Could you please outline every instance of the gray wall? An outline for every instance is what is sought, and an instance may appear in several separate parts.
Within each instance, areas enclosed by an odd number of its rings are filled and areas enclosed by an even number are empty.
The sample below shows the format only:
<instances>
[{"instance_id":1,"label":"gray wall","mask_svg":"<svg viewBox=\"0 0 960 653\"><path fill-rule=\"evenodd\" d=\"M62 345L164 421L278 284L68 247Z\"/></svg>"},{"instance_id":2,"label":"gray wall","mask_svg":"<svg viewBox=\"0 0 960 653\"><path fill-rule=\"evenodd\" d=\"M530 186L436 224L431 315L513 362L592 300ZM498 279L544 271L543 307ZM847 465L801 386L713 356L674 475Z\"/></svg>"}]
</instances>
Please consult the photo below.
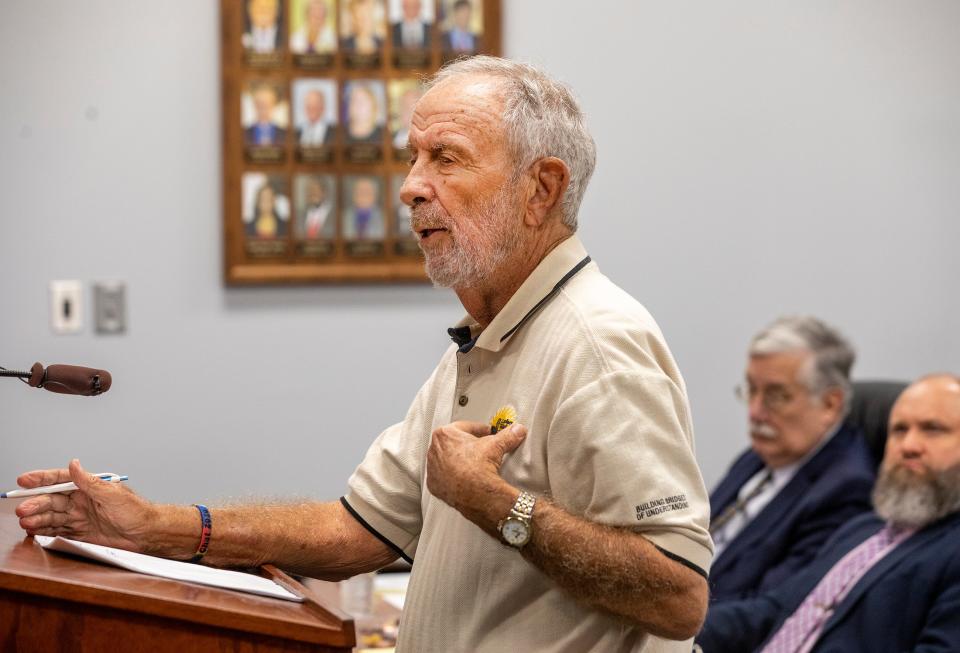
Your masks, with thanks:
<instances>
[{"instance_id":1,"label":"gray wall","mask_svg":"<svg viewBox=\"0 0 960 653\"><path fill-rule=\"evenodd\" d=\"M462 314L452 293L419 286L324 287L293 289L225 289L221 282L221 188L217 2L7 0L0 8L0 262L0 365L25 368L36 360L98 365L114 372L115 388L99 399L53 396L4 380L0 388L0 484L6 489L21 470L60 465L78 455L89 469L129 473L135 487L158 501L182 501L270 495L334 497L380 428L398 419L446 345L444 329ZM662 3L652 2L584 3L567 0L505 0L505 54L539 63L572 85L582 100L599 147L599 166L583 208L581 236L604 271L646 304L658 318L687 378L696 421L699 459L712 484L745 441L743 412L730 393L742 374L744 345L754 331L781 312L815 312L842 328L859 345L859 376L909 378L932 369L960 369L957 244L960 240L960 4L953 2ZM129 285L130 331L122 337L50 334L47 283L60 278L125 280Z\"/></svg>"}]
</instances>

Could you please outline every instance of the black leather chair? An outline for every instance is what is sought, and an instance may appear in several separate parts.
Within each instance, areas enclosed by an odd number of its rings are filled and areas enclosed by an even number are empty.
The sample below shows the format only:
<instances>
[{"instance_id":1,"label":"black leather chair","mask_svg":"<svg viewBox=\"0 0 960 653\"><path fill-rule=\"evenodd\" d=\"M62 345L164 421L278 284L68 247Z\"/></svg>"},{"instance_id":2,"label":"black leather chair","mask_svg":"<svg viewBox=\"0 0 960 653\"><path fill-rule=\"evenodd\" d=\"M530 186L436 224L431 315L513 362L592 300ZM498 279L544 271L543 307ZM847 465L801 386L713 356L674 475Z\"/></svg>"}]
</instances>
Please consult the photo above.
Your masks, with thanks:
<instances>
[{"instance_id":1,"label":"black leather chair","mask_svg":"<svg viewBox=\"0 0 960 653\"><path fill-rule=\"evenodd\" d=\"M848 423L860 428L863 433L877 466L881 462L885 448L889 416L895 400L908 384L900 381L884 381L871 380L853 382L853 393L850 411L846 419Z\"/></svg>"}]
</instances>

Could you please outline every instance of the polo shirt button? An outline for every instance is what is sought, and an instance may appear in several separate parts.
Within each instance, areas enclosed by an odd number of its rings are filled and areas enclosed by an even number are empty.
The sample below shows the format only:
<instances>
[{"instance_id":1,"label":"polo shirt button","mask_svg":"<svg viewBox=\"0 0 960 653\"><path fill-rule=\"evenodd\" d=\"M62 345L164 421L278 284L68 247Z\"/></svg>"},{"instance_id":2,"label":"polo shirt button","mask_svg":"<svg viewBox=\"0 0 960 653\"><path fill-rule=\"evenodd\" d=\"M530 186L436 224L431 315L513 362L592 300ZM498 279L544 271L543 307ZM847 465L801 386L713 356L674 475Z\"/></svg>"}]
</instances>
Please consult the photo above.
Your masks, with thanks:
<instances>
[{"instance_id":1,"label":"polo shirt button","mask_svg":"<svg viewBox=\"0 0 960 653\"><path fill-rule=\"evenodd\" d=\"M468 397L465 395L461 395L458 400L459 406L463 406L467 405L468 401Z\"/></svg>"}]
</instances>

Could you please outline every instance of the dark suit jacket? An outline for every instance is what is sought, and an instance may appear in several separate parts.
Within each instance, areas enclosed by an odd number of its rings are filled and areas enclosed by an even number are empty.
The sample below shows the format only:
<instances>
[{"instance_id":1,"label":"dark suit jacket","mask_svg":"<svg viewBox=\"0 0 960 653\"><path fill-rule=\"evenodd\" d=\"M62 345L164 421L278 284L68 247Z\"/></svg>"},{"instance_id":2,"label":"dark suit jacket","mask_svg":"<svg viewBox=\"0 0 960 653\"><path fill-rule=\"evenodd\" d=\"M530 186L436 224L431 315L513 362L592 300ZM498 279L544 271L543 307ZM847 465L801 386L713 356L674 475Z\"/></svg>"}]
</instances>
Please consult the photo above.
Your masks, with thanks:
<instances>
[{"instance_id":1,"label":"dark suit jacket","mask_svg":"<svg viewBox=\"0 0 960 653\"><path fill-rule=\"evenodd\" d=\"M723 550L713 563L710 575L712 600L748 598L778 585L810 562L824 543L838 527L856 515L871 510L870 496L875 478L875 469L867 446L859 432L845 425L796 474L765 507ZM742 485L763 467L763 461L751 450L747 450L732 466L711 495L711 513L715 517L735 500Z\"/></svg>"},{"instance_id":2,"label":"dark suit jacket","mask_svg":"<svg viewBox=\"0 0 960 653\"><path fill-rule=\"evenodd\" d=\"M402 38L402 22L392 23L392 41L394 49L404 49ZM416 47L415 49L429 49L431 42L431 24L426 22L421 22L423 29L424 41L421 45Z\"/></svg>"},{"instance_id":3,"label":"dark suit jacket","mask_svg":"<svg viewBox=\"0 0 960 653\"><path fill-rule=\"evenodd\" d=\"M355 52L357 48L355 36L351 35L341 39L341 49L347 52ZM375 47L377 51L381 50L383 46L383 40L379 37L374 36Z\"/></svg>"},{"instance_id":4,"label":"dark suit jacket","mask_svg":"<svg viewBox=\"0 0 960 653\"><path fill-rule=\"evenodd\" d=\"M813 650L817 653L944 653L960 651L960 513L955 513L909 537L867 572L838 606L826 624ZM859 516L836 533L825 546L815 562L775 590L753 599L712 604L704 628L697 638L705 653L745 653L758 649L798 607L823 576L847 553L882 527L882 521L872 513Z\"/></svg>"}]
</instances>

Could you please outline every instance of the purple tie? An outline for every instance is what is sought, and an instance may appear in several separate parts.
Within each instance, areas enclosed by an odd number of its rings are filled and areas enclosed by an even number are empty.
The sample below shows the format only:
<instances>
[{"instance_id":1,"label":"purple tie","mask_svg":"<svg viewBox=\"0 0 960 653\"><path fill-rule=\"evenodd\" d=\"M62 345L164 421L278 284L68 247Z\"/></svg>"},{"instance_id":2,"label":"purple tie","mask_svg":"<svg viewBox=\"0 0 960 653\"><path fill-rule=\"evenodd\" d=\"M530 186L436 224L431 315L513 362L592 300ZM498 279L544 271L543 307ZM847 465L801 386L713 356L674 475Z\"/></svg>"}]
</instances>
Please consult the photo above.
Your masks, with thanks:
<instances>
[{"instance_id":1,"label":"purple tie","mask_svg":"<svg viewBox=\"0 0 960 653\"><path fill-rule=\"evenodd\" d=\"M797 609L783 624L766 646L762 649L761 653L798 653L813 634L820 630L832 614L840 598L845 595L852 581L859 578L877 561L877 557L897 539L902 539L888 525L863 542L835 564L829 572L825 575Z\"/></svg>"}]
</instances>

